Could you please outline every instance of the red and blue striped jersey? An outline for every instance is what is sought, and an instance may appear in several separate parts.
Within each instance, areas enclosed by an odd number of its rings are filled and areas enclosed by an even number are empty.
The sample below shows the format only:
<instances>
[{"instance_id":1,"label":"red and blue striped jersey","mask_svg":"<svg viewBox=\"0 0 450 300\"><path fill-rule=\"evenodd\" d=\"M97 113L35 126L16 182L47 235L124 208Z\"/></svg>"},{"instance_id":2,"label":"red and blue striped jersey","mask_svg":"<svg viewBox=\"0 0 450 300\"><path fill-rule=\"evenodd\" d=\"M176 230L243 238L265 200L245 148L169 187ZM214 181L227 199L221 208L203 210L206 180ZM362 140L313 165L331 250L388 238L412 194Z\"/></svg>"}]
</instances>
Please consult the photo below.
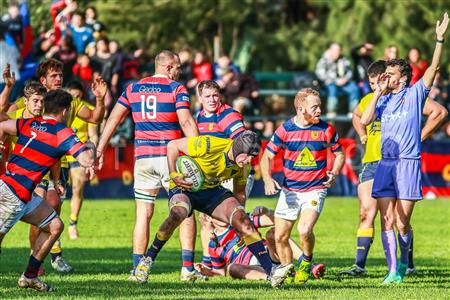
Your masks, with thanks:
<instances>
[{"instance_id":1,"label":"red and blue striped jersey","mask_svg":"<svg viewBox=\"0 0 450 300\"><path fill-rule=\"evenodd\" d=\"M217 111L213 115L206 117L203 109L200 113L197 118L197 125L201 136L202 135L210 135L222 138L229 138L234 139L238 137L241 133L245 131L242 115L227 104L221 104Z\"/></svg>"},{"instance_id":2,"label":"red and blue striped jersey","mask_svg":"<svg viewBox=\"0 0 450 300\"><path fill-rule=\"evenodd\" d=\"M167 151L167 145L169 141L181 138L182 133L177 114L177 109L190 109L190 103L189 95L185 87L181 84L166 77L153 76L141 79L139 82L130 84L118 99L118 103L122 105L131 111L133 120L135 124L135 155L136 159L150 157L165 156Z\"/></svg>"},{"instance_id":3,"label":"red and blue striped jersey","mask_svg":"<svg viewBox=\"0 0 450 300\"><path fill-rule=\"evenodd\" d=\"M15 194L24 202L29 202L31 198L31 193L44 176L49 170L63 155L68 154L76 157L86 149L75 134L73 130L53 119L42 117L27 119L20 118L16 121L18 139L13 151L10 156L7 165L5 174L1 175L0 179L4 181Z\"/></svg>"},{"instance_id":4,"label":"red and blue striped jersey","mask_svg":"<svg viewBox=\"0 0 450 300\"><path fill-rule=\"evenodd\" d=\"M237 264L249 265L252 255L250 251L243 241L238 237L235 231L230 225L225 231L217 235L215 239L211 239L208 247L208 251L211 257L212 265L213 269L220 269L225 267L226 265L234 263ZM256 229L260 227L260 216L249 216Z\"/></svg>"},{"instance_id":5,"label":"red and blue striped jersey","mask_svg":"<svg viewBox=\"0 0 450 300\"><path fill-rule=\"evenodd\" d=\"M284 149L283 162L284 166L283 170L285 179L284 177L283 187L289 190L300 192L306 192L311 190L325 188L323 182L327 180L326 170L327 164L327 149L330 148L332 152L342 151L338 135L332 125L323 121L305 128L298 126L295 121L295 116L278 127L267 146L266 151L269 151L276 155L280 150Z\"/></svg>"}]
</instances>

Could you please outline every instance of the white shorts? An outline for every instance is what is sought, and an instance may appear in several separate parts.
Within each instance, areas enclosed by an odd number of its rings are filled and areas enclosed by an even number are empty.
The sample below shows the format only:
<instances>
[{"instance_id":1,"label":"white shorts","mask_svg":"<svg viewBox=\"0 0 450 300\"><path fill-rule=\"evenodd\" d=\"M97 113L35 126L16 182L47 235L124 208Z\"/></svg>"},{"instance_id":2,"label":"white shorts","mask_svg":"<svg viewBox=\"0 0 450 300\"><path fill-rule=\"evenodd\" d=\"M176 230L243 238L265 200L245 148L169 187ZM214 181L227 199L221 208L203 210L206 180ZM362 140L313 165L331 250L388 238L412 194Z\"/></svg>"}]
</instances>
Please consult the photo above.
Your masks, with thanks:
<instances>
[{"instance_id":1,"label":"white shorts","mask_svg":"<svg viewBox=\"0 0 450 300\"><path fill-rule=\"evenodd\" d=\"M283 189L280 194L278 202L275 211L275 217L283 219L295 221L298 217L301 212L306 209L311 209L315 211L320 214L322 212L325 200L327 193L327 189L320 189L314 190L307 192L296 192L285 189Z\"/></svg>"},{"instance_id":2,"label":"white shorts","mask_svg":"<svg viewBox=\"0 0 450 300\"><path fill-rule=\"evenodd\" d=\"M170 178L169 175L167 159L166 157L150 157L136 160L134 167L134 189L144 190L149 189L155 189L163 187L168 191Z\"/></svg>"},{"instance_id":3,"label":"white shorts","mask_svg":"<svg viewBox=\"0 0 450 300\"><path fill-rule=\"evenodd\" d=\"M36 207L40 205L43 200L42 198L33 193L33 197L31 198L30 202L26 203L20 200L8 186L4 181L0 180L0 233L5 234L24 216L32 212Z\"/></svg>"}]
</instances>

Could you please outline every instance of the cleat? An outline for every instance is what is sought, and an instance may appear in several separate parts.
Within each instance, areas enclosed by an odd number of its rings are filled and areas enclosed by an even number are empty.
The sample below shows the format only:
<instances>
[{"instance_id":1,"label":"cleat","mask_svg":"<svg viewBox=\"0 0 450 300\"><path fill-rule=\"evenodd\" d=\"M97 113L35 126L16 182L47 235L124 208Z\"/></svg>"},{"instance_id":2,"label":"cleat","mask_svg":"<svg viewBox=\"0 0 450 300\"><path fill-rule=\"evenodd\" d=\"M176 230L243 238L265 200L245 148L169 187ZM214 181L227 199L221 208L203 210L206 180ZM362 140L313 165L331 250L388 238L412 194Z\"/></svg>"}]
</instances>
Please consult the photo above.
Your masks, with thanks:
<instances>
[{"instance_id":1,"label":"cleat","mask_svg":"<svg viewBox=\"0 0 450 300\"><path fill-rule=\"evenodd\" d=\"M384 285L393 284L391 283L398 284L402 283L403 279L402 278L398 273L399 272L389 272L385 277L383 282L381 283Z\"/></svg>"},{"instance_id":2,"label":"cleat","mask_svg":"<svg viewBox=\"0 0 450 300\"><path fill-rule=\"evenodd\" d=\"M296 273L294 280L294 283L298 284L302 284L306 283L309 279L311 273L311 269L312 263L310 262L306 262L302 260L302 261L300 264L299 268Z\"/></svg>"},{"instance_id":3,"label":"cleat","mask_svg":"<svg viewBox=\"0 0 450 300\"><path fill-rule=\"evenodd\" d=\"M38 271L38 277L41 276L45 275L45 268L41 265Z\"/></svg>"},{"instance_id":4,"label":"cleat","mask_svg":"<svg viewBox=\"0 0 450 300\"><path fill-rule=\"evenodd\" d=\"M406 275L415 275L417 272L416 268L414 267L410 268L407 268L405 274Z\"/></svg>"},{"instance_id":5,"label":"cleat","mask_svg":"<svg viewBox=\"0 0 450 300\"><path fill-rule=\"evenodd\" d=\"M128 278L128 281L138 282L138 280L135 274L134 275L134 270L132 270L131 269L130 274Z\"/></svg>"},{"instance_id":6,"label":"cleat","mask_svg":"<svg viewBox=\"0 0 450 300\"><path fill-rule=\"evenodd\" d=\"M294 268L295 270L293 263L286 265L280 265L272 269L272 272L270 278L271 286L275 288L281 287L281 286L286 279L293 276Z\"/></svg>"},{"instance_id":7,"label":"cleat","mask_svg":"<svg viewBox=\"0 0 450 300\"><path fill-rule=\"evenodd\" d=\"M29 288L42 292L51 292L55 290L52 287L45 283L37 277L35 278L28 278L23 274L22 274L18 281L18 283L19 287L24 289Z\"/></svg>"},{"instance_id":8,"label":"cleat","mask_svg":"<svg viewBox=\"0 0 450 300\"><path fill-rule=\"evenodd\" d=\"M180 279L182 281L187 281L194 282L197 280L201 280L206 281L208 280L208 276L203 275L203 274L196 269L195 270L195 267L193 271L188 271L187 268L183 268L185 267L181 268Z\"/></svg>"},{"instance_id":9,"label":"cleat","mask_svg":"<svg viewBox=\"0 0 450 300\"><path fill-rule=\"evenodd\" d=\"M69 238L72 240L74 240L78 239L79 235L78 234L77 226L75 225L69 225L68 234L69 232Z\"/></svg>"},{"instance_id":10,"label":"cleat","mask_svg":"<svg viewBox=\"0 0 450 300\"><path fill-rule=\"evenodd\" d=\"M312 264L311 271L311 273L315 279L321 279L325 276L326 266L323 264Z\"/></svg>"},{"instance_id":11,"label":"cleat","mask_svg":"<svg viewBox=\"0 0 450 300\"><path fill-rule=\"evenodd\" d=\"M341 272L341 274L351 276L363 276L367 274L367 272L365 268L362 268L355 264L355 265L352 266L351 269L347 270Z\"/></svg>"},{"instance_id":12,"label":"cleat","mask_svg":"<svg viewBox=\"0 0 450 300\"><path fill-rule=\"evenodd\" d=\"M57 272L62 273L68 273L72 271L73 270L71 266L66 262L62 256L58 256L55 260L51 262L51 265Z\"/></svg>"},{"instance_id":13,"label":"cleat","mask_svg":"<svg viewBox=\"0 0 450 300\"><path fill-rule=\"evenodd\" d=\"M151 257L147 257L143 256L140 260L134 271L134 275L136 278L137 282L142 283L146 283L153 264L154 263Z\"/></svg>"},{"instance_id":14,"label":"cleat","mask_svg":"<svg viewBox=\"0 0 450 300\"><path fill-rule=\"evenodd\" d=\"M406 271L408 267L407 268L407 264L399 263L397 268L397 272L400 277L401 277L402 280L402 282L405 275Z\"/></svg>"}]
</instances>

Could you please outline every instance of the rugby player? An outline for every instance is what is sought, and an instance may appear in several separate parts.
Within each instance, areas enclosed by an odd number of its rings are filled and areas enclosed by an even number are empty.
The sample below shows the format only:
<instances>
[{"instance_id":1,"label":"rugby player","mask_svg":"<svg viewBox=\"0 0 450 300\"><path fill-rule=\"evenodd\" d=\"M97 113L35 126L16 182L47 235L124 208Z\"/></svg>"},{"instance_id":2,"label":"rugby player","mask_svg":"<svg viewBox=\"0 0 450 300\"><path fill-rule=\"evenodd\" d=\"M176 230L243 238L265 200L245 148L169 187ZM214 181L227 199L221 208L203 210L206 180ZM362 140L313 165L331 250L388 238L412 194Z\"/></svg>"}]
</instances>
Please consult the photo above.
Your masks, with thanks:
<instances>
[{"instance_id":1,"label":"rugby player","mask_svg":"<svg viewBox=\"0 0 450 300\"><path fill-rule=\"evenodd\" d=\"M272 263L260 236L254 227L239 200L232 192L221 186L221 181L234 178L234 193L245 196L244 192L249 169L250 160L258 154L260 149L258 137L254 132L246 131L234 140L224 139L206 135L204 136L184 138L172 141L167 145L167 159L171 180L171 188L169 194L169 216L161 225L145 257L140 260L135 272L137 280L142 283L146 282L152 266L158 253L184 219L192 214L194 209L232 226L251 252L259 261L265 272L269 277L272 267ZM196 161L206 178L200 191L194 192L190 191L192 184L184 180L182 174L176 171L176 160L180 153L185 153Z\"/></svg>"},{"instance_id":2,"label":"rugby player","mask_svg":"<svg viewBox=\"0 0 450 300\"><path fill-rule=\"evenodd\" d=\"M0 176L0 242L8 232L19 220L38 226L41 229L34 245L26 270L19 278L18 285L22 288L31 288L43 292L52 290L52 288L38 278L38 271L42 262L63 230L64 226L57 213L40 197L32 197L32 192L48 171L64 154L69 153L75 157L84 167L91 167L95 161L95 152L92 145L85 145L80 142L72 130L63 124L70 106L71 95L61 90L57 90L47 93L44 100L45 112L43 117L25 119L9 120L0 123L0 138L2 149L6 135L19 136L16 145L8 161L6 173Z\"/></svg>"},{"instance_id":3,"label":"rugby player","mask_svg":"<svg viewBox=\"0 0 450 300\"><path fill-rule=\"evenodd\" d=\"M209 242L209 253L212 259L212 268L208 268L201 264L197 264L203 274L209 276L225 276L228 274L234 278L253 280L267 279L267 275L256 258L238 236L233 228L227 224L224 226L222 222L207 217L209 225L213 234ZM256 229L272 226L274 225L274 220L273 211L263 206L257 206L249 216ZM279 260L276 252L274 236L274 230L272 227L266 234L265 245L274 264L278 264ZM319 264L312 267L312 272L317 279L321 278L324 274L325 268L324 264ZM293 255L301 260L302 253L300 247L290 238L290 245L293 251Z\"/></svg>"},{"instance_id":4,"label":"rugby player","mask_svg":"<svg viewBox=\"0 0 450 300\"><path fill-rule=\"evenodd\" d=\"M68 113L66 120L66 125L70 127L75 117L91 123L98 124L102 122L105 112L105 106L104 101L107 90L107 85L100 77L95 79L92 85L92 91L96 99L96 104L94 109L92 110L82 103L80 99L73 98ZM49 91L60 89L63 84L63 65L60 61L53 59L49 59L40 63L36 71L36 76L41 84ZM61 191L66 190L68 177L68 164L66 158L62 157L61 163L60 182L50 181L47 194L45 199L59 214L64 196L60 196ZM65 273L69 272L73 269L62 256L62 250L59 238L51 250L51 266L58 272ZM24 97L21 97L12 104L8 106L8 112L15 111L24 107ZM30 240L33 241L37 238L37 232L32 230L30 233Z\"/></svg>"},{"instance_id":5,"label":"rugby player","mask_svg":"<svg viewBox=\"0 0 450 300\"><path fill-rule=\"evenodd\" d=\"M222 138L236 138L245 131L242 115L238 112L228 105L221 102L222 98L220 91L220 87L214 80L204 80L198 84L197 89L199 102L202 104L202 109L197 118L197 124L200 135L210 135ZM211 268L212 264L208 249L209 239L212 233L209 226L204 226L206 221L206 215L200 212L199 217L201 228L200 233L203 251L202 264L207 267ZM224 187L232 190L233 182L230 180L223 183ZM253 181L251 179L246 186L246 191L248 196ZM253 178L252 173L249 177ZM241 196L239 199L243 199Z\"/></svg>"},{"instance_id":6,"label":"rugby player","mask_svg":"<svg viewBox=\"0 0 450 300\"><path fill-rule=\"evenodd\" d=\"M275 212L275 234L276 248L281 263L274 271L271 278L271 284L275 287L281 286L285 280L294 270L292 250L288 243L293 227L300 214L300 219L297 227L303 252L302 259L295 276L295 283L304 283L309 279L315 240L313 229L323 208L328 188L333 184L344 163L345 157L340 144L338 136L333 126L319 119L321 114L319 93L312 89L306 88L300 90L297 94L294 101L296 116L290 119L277 128L262 157L260 164L266 195L275 195L280 189L281 191ZM285 177L282 190L276 181L271 177L271 164L276 154L284 148L283 163ZM333 153L335 158L332 170L327 170L327 151L329 147Z\"/></svg>"},{"instance_id":7,"label":"rugby player","mask_svg":"<svg viewBox=\"0 0 450 300\"><path fill-rule=\"evenodd\" d=\"M444 36L448 26L448 14L445 13L442 22L437 21L436 28L436 44L431 64L427 69L423 77L415 85L409 86L412 74L411 67L406 60L401 59L388 61L386 72L378 77L377 84L374 94L361 117L361 124L367 126L377 118L381 120L381 147L382 157L375 172L372 195L377 200L380 212L382 234L382 241L388 267L388 272L382 284L401 283L408 267L408 258L412 237L410 219L416 202L422 199L421 172L420 156L421 152L421 121L424 104L438 69L444 41ZM400 261L397 266L397 245L393 226L397 226L400 251Z\"/></svg>"},{"instance_id":8,"label":"rugby player","mask_svg":"<svg viewBox=\"0 0 450 300\"><path fill-rule=\"evenodd\" d=\"M373 96L371 92L361 99L360 103L353 111L352 123L360 138L361 143L365 146L365 151L363 159L363 168L359 176L358 194L359 204L359 226L357 232L357 247L355 260L355 264L348 270L341 273L352 276L363 275L367 273L365 267L368 254L374 238L374 221L378 210L377 201L371 196L374 176L377 166L381 157L381 129L380 120L376 120L370 124L366 126L361 125L360 121L362 114ZM443 106L431 99L427 99L424 106L423 115L428 118L422 130L421 137L422 141L429 137L434 130L438 128L440 124L447 116L447 111ZM371 64L367 71L371 89L375 90L378 76L384 73L386 69L386 62L383 60L378 60ZM406 274L414 274L416 271L413 261L413 237L412 237Z\"/></svg>"},{"instance_id":9,"label":"rugby player","mask_svg":"<svg viewBox=\"0 0 450 300\"><path fill-rule=\"evenodd\" d=\"M83 193L84 187L89 178L93 176L91 168L83 168L75 158L71 156L67 156L67 160L69 164L70 175L70 179L72 187L72 196L70 204L71 209L70 216L70 222L68 230L69 238L73 240L77 239L79 235L77 226L78 222L78 218L84 198ZM70 126L74 131L81 142L85 142L89 140L91 142L96 146L98 143L98 125L91 123L89 123L77 117L76 116ZM76 99L83 99L83 85L78 81L71 81L66 87L67 91ZM81 102L90 109L92 110L95 108L89 103L82 100Z\"/></svg>"},{"instance_id":10,"label":"rugby player","mask_svg":"<svg viewBox=\"0 0 450 300\"><path fill-rule=\"evenodd\" d=\"M154 210L154 203L161 186L168 190L170 180L166 157L167 145L171 140L182 138L182 132L187 136L198 136L198 130L194 119L191 114L189 94L184 86L176 81L179 76L181 69L179 58L176 54L165 49L155 57L155 75L141 79L140 81L129 85L118 100L111 113L101 135L98 148L99 168L102 164L101 159L112 135L119 124L130 110L135 124L135 149L134 186L136 209L136 219L133 236L133 267L129 280L135 280L135 269L147 249L149 238L149 226ZM180 239L182 250L183 267L181 273L181 280L195 280L200 274L194 270L195 219L191 218L181 226Z\"/></svg>"}]
</instances>

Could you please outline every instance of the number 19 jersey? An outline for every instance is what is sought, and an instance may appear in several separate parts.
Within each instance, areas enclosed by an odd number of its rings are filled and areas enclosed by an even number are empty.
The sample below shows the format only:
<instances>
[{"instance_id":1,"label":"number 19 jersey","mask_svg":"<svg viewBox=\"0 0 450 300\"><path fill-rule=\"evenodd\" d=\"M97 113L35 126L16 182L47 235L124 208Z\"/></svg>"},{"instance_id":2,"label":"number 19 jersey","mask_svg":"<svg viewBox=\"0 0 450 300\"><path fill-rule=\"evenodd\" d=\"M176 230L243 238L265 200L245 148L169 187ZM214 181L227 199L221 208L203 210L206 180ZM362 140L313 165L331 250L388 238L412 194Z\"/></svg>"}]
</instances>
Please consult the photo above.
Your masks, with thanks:
<instances>
[{"instance_id":1,"label":"number 19 jersey","mask_svg":"<svg viewBox=\"0 0 450 300\"><path fill-rule=\"evenodd\" d=\"M136 83L130 84L118 99L118 103L130 110L135 124L135 155L136 159L151 157L165 156L167 152L167 145L169 141L181 138L182 134L177 114L177 110L190 108L189 94L183 85L166 77L159 76L145 77Z\"/></svg>"}]
</instances>

